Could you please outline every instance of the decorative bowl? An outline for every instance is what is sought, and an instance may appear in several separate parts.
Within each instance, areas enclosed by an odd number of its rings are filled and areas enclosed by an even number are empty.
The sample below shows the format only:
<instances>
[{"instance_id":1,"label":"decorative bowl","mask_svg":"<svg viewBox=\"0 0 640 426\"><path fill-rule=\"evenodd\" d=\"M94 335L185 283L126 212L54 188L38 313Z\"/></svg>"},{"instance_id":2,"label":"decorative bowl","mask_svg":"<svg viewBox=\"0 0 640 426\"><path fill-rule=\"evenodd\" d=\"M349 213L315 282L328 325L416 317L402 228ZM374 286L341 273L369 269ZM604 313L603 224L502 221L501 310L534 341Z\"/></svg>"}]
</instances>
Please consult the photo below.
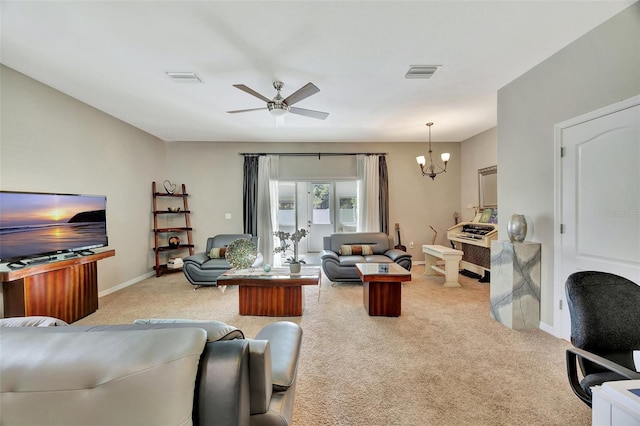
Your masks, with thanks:
<instances>
[{"instance_id":1,"label":"decorative bowl","mask_svg":"<svg viewBox=\"0 0 640 426\"><path fill-rule=\"evenodd\" d=\"M168 240L168 243L169 247L175 248L179 246L180 244L180 239L178 236L174 235L175 236L171 236Z\"/></svg>"},{"instance_id":2,"label":"decorative bowl","mask_svg":"<svg viewBox=\"0 0 640 426\"><path fill-rule=\"evenodd\" d=\"M233 241L227 246L225 256L226 259L233 268L238 269L247 269L253 265L257 257L257 247L253 242L247 239L238 239Z\"/></svg>"},{"instance_id":3,"label":"decorative bowl","mask_svg":"<svg viewBox=\"0 0 640 426\"><path fill-rule=\"evenodd\" d=\"M170 207L168 208L169 212L176 213L180 211L182 209L179 207Z\"/></svg>"}]
</instances>

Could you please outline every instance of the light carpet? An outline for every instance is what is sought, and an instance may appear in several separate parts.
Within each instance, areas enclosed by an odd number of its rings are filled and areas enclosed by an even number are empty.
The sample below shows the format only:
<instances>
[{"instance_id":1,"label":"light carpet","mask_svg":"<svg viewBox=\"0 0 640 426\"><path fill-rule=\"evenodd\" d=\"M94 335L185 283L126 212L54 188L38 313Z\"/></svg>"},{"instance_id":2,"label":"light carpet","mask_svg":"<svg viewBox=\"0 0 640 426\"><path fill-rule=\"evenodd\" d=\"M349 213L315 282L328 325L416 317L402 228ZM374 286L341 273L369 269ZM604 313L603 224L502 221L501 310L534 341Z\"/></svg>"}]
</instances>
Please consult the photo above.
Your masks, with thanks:
<instances>
[{"instance_id":1,"label":"light carpet","mask_svg":"<svg viewBox=\"0 0 640 426\"><path fill-rule=\"evenodd\" d=\"M100 299L98 311L74 324L80 325L129 323L138 318L176 318L220 320L242 329L247 337L253 337L264 326L274 321L287 320L300 324L304 332L298 375L293 421L295 425L590 425L592 411L571 393L565 371L565 350L571 344L539 330L514 331L491 319L489 313L489 285L460 275L462 288L443 288L443 277L425 277L423 266L417 265L412 272L412 281L404 284L402 290L402 314L399 318L369 317L362 304L362 285L343 283L333 284L325 278L320 286L305 286L305 305L302 317L283 318L244 316L238 315L238 288L230 285L224 292L213 287L194 290L181 273L150 278Z\"/></svg>"}]
</instances>

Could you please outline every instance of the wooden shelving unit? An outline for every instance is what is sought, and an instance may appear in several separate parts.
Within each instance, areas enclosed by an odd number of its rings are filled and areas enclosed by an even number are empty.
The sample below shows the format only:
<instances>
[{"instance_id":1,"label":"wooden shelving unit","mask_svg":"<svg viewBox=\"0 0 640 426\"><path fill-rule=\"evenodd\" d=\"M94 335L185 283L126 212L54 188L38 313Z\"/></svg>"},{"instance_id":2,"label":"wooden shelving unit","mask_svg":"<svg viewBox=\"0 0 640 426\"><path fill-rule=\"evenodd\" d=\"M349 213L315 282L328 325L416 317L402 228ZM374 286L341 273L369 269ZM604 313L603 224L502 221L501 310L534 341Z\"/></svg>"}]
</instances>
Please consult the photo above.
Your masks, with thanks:
<instances>
[{"instance_id":1,"label":"wooden shelving unit","mask_svg":"<svg viewBox=\"0 0 640 426\"><path fill-rule=\"evenodd\" d=\"M190 211L188 205L188 199L189 195L186 190L186 186L182 184L182 189L181 193L158 192L155 181L152 184L154 229L153 227L155 245L154 249L155 255L155 268L156 278L165 273L179 272L183 268L168 268L166 263L169 257L169 253L188 250L189 255L193 255L194 248L192 236L192 229L190 221ZM183 216L185 226L169 226L164 228L158 227L158 216L165 216L170 219L178 215ZM177 199L181 199L181 206L164 206L165 202L160 208L158 202L158 198L165 198L169 200ZM169 245L170 234L177 234L181 241L179 245ZM180 212L173 212L168 210L169 207L180 207ZM186 243L181 242L186 234L187 239Z\"/></svg>"}]
</instances>

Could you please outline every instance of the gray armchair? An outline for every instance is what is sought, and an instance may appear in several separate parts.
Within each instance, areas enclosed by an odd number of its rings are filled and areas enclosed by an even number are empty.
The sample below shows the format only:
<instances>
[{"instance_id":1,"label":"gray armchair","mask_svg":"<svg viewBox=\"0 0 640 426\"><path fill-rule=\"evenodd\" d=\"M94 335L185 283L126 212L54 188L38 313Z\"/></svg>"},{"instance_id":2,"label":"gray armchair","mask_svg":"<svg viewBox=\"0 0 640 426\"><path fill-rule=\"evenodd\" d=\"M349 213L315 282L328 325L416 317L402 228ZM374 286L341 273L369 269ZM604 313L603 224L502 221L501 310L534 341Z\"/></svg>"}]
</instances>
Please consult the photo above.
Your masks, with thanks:
<instances>
[{"instance_id":1,"label":"gray armchair","mask_svg":"<svg viewBox=\"0 0 640 426\"><path fill-rule=\"evenodd\" d=\"M197 288L201 286L217 286L217 278L226 271L231 269L231 266L224 257L216 258L210 258L209 255L212 248L222 248L227 246L232 242L238 239L244 238L252 241L257 247L259 242L259 237L248 234L220 234L213 237L208 238L205 251L187 257L183 259L183 272L188 281ZM262 265L263 261L263 257L259 252L253 266L256 267Z\"/></svg>"},{"instance_id":2,"label":"gray armchair","mask_svg":"<svg viewBox=\"0 0 640 426\"><path fill-rule=\"evenodd\" d=\"M640 379L640 373L634 370L633 351L640 350L640 316L638 312L640 305L640 286L627 279L610 273L593 271L582 271L570 275L566 282L566 296L571 319L571 341L575 347L566 351L567 370L569 382L574 393L586 404L591 407L592 403L591 387L610 381Z\"/></svg>"}]
</instances>

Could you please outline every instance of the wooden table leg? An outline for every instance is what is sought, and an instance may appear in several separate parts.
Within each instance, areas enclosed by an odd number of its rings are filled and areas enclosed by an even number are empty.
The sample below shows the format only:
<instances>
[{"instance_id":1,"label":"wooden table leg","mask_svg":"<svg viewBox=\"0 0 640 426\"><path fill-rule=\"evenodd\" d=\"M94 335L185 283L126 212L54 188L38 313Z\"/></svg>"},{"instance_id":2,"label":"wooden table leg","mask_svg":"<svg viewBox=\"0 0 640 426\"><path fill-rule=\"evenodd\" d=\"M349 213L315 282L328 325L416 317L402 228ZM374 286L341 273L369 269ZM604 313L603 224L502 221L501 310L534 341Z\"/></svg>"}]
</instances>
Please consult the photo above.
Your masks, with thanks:
<instances>
[{"instance_id":1,"label":"wooden table leg","mask_svg":"<svg viewBox=\"0 0 640 426\"><path fill-rule=\"evenodd\" d=\"M371 316L384 316L397 317L401 315L401 289L402 284L399 282L363 282L363 303L367 313Z\"/></svg>"}]
</instances>

